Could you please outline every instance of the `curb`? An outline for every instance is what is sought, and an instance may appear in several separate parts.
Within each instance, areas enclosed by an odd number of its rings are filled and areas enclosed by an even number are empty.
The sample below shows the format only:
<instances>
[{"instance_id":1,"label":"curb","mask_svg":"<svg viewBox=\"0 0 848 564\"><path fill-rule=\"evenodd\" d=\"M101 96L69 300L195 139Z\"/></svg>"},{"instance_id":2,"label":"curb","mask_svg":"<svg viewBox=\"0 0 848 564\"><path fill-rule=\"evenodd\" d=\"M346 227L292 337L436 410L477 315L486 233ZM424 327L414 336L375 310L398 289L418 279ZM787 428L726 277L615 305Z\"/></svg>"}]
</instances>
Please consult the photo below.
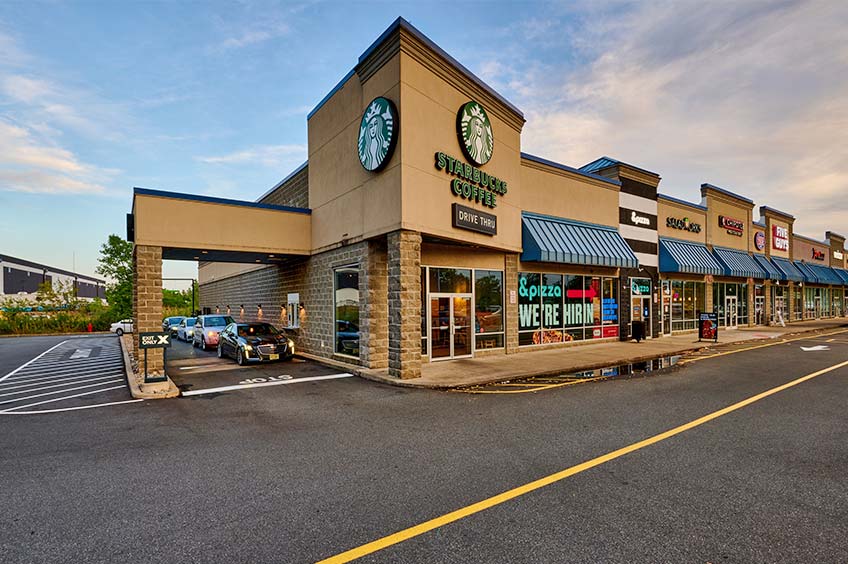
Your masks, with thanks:
<instances>
[{"instance_id":1,"label":"curb","mask_svg":"<svg viewBox=\"0 0 848 564\"><path fill-rule=\"evenodd\" d=\"M7 338L37 337L67 336L69 337L92 336L96 336L115 335L110 331L98 331L94 332L87 332L65 333L40 333L18 334L6 334L0 335L0 339Z\"/></svg>"},{"instance_id":2,"label":"curb","mask_svg":"<svg viewBox=\"0 0 848 564\"><path fill-rule=\"evenodd\" d=\"M417 383L413 380L401 380L384 374L380 371L349 364L309 354L299 353L295 355L329 367L343 369L360 377L367 380L398 387L424 389L447 390L472 386L478 386L513 380L551 376L594 370L611 366L644 362L666 357L680 356L718 346L768 341L777 338L784 339L808 333L824 332L847 327L843 324L827 328L820 328L784 333L779 336L761 337L727 343L706 343L695 346L659 354L649 354L601 362L596 362L563 369L549 370L534 372L525 372L509 376L504 376L459 384Z\"/></svg>"},{"instance_id":3,"label":"curb","mask_svg":"<svg viewBox=\"0 0 848 564\"><path fill-rule=\"evenodd\" d=\"M136 399L166 399L180 396L180 391L168 376L167 382L146 385L139 383L138 378L134 372L129 354L123 338L119 339L123 356L127 381L132 397ZM149 389L142 389L146 386Z\"/></svg>"}]
</instances>

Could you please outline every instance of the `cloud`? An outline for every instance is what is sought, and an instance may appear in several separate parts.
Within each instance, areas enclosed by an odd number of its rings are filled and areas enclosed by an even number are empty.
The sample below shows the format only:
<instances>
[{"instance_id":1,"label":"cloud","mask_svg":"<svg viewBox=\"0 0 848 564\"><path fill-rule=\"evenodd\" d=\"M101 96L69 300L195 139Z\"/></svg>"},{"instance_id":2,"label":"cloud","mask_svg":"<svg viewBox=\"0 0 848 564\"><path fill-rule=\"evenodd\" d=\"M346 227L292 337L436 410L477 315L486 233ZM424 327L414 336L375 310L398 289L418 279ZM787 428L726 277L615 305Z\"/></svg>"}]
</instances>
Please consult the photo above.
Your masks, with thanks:
<instances>
[{"instance_id":1,"label":"cloud","mask_svg":"<svg viewBox=\"0 0 848 564\"><path fill-rule=\"evenodd\" d=\"M300 144L292 144L290 145L270 145L256 146L219 156L205 156L195 157L198 161L210 164L258 164L269 167L278 167L304 161L307 155L307 146Z\"/></svg>"},{"instance_id":2,"label":"cloud","mask_svg":"<svg viewBox=\"0 0 848 564\"><path fill-rule=\"evenodd\" d=\"M39 135L35 131L4 121L0 121L0 191L11 191L37 193L83 193L104 194L107 190L102 183L115 175L117 171L96 167L82 162L71 152L65 149L38 139Z\"/></svg>"},{"instance_id":3,"label":"cloud","mask_svg":"<svg viewBox=\"0 0 848 564\"><path fill-rule=\"evenodd\" d=\"M225 32L226 36L221 41L209 47L212 52L224 52L243 48L263 43L290 34L290 27L286 22L275 21L275 18L264 17L242 25L233 26L228 24Z\"/></svg>"},{"instance_id":4,"label":"cloud","mask_svg":"<svg viewBox=\"0 0 848 564\"><path fill-rule=\"evenodd\" d=\"M584 6L581 18L592 24L571 28L570 44L583 55L579 62L558 63L555 57L538 60L531 41L517 59L484 64L482 74L495 85L508 88L527 117L522 143L524 150L577 166L606 154L663 175L660 191L697 202L700 182L714 183L798 216L797 230L820 237L826 229L848 231L845 164L848 160L848 48L842 24L848 20L848 3L782 1L770 3L621 3L606 6L609 13L596 13L598 4ZM545 29L534 20L523 27L533 31Z\"/></svg>"}]
</instances>

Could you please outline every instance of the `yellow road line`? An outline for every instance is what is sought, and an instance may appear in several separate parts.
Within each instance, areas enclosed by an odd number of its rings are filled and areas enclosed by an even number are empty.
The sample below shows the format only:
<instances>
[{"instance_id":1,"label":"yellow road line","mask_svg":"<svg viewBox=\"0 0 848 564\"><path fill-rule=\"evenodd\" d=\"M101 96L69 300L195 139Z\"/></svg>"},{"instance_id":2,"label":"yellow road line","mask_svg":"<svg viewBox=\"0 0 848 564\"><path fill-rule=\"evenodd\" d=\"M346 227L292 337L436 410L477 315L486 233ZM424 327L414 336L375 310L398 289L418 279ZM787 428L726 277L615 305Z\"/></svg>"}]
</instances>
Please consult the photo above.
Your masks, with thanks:
<instances>
[{"instance_id":1,"label":"yellow road line","mask_svg":"<svg viewBox=\"0 0 848 564\"><path fill-rule=\"evenodd\" d=\"M677 364L685 364L718 357L756 349L768 347L801 340L810 340L819 337L843 333L848 330L844 329L835 332L827 333L820 335L812 335L804 337L800 337L773 342L749 347L728 351L718 353L707 356L698 357L689 359L681 359Z\"/></svg>"},{"instance_id":2,"label":"yellow road line","mask_svg":"<svg viewBox=\"0 0 848 564\"><path fill-rule=\"evenodd\" d=\"M827 339L826 342L831 342L835 341L835 338L830 338L832 339Z\"/></svg>"},{"instance_id":3,"label":"yellow road line","mask_svg":"<svg viewBox=\"0 0 848 564\"><path fill-rule=\"evenodd\" d=\"M596 377L594 378L577 379L555 384L543 384L535 387L516 390L489 390L467 389L452 389L452 391L459 393L482 394L513 394L535 392L593 381L604 379L608 377Z\"/></svg>"},{"instance_id":4,"label":"yellow road line","mask_svg":"<svg viewBox=\"0 0 848 564\"><path fill-rule=\"evenodd\" d=\"M360 546L318 562L318 564L343 564L400 543L446 525L516 498L646 447L682 433L823 374L848 366L848 360L804 376L756 395L664 432L595 458L491 497Z\"/></svg>"}]
</instances>

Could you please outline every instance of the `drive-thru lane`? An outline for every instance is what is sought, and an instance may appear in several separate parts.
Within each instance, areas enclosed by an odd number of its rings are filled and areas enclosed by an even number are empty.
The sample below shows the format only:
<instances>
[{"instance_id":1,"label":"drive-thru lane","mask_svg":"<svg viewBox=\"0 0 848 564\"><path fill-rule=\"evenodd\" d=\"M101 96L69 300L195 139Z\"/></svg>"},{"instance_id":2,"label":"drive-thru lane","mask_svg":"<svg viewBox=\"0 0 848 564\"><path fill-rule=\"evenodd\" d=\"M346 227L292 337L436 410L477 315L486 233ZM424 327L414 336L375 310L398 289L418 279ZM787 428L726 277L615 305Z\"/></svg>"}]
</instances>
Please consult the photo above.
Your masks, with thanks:
<instances>
[{"instance_id":1,"label":"drive-thru lane","mask_svg":"<svg viewBox=\"0 0 848 564\"><path fill-rule=\"evenodd\" d=\"M135 402L131 397L126 382L123 358L118 339L112 336L104 337L96 337L67 339L54 344L0 377L0 415L40 414L93 408ZM24 342L24 350L31 351L30 343ZM48 343L37 343L42 347Z\"/></svg>"}]
</instances>

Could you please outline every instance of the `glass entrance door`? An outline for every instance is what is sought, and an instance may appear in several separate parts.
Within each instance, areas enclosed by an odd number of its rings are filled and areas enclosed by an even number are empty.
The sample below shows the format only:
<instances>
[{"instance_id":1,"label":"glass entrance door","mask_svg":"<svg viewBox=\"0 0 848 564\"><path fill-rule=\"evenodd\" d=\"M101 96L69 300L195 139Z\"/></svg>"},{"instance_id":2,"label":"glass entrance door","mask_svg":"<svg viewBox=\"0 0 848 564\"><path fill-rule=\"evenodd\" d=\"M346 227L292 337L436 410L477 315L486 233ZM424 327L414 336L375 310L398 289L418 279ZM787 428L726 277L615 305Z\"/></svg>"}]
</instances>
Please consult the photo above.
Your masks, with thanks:
<instances>
[{"instance_id":1,"label":"glass entrance door","mask_svg":"<svg viewBox=\"0 0 848 564\"><path fill-rule=\"evenodd\" d=\"M670 285L669 281L663 281L662 316L662 333L666 336L671 335L671 318L672 298Z\"/></svg>"},{"instance_id":2,"label":"glass entrance door","mask_svg":"<svg viewBox=\"0 0 848 564\"><path fill-rule=\"evenodd\" d=\"M818 319L822 317L821 301L821 297L817 296L814 298L815 318Z\"/></svg>"},{"instance_id":3,"label":"glass entrance door","mask_svg":"<svg viewBox=\"0 0 848 564\"><path fill-rule=\"evenodd\" d=\"M737 297L727 296L725 304L725 329L734 329L738 328L737 313L738 315L737 306Z\"/></svg>"},{"instance_id":4,"label":"glass entrance door","mask_svg":"<svg viewBox=\"0 0 848 564\"><path fill-rule=\"evenodd\" d=\"M435 295L431 294L429 319L431 343L430 358L432 360L467 357L472 355L472 348L473 331L471 309L472 300L471 295Z\"/></svg>"},{"instance_id":5,"label":"glass entrance door","mask_svg":"<svg viewBox=\"0 0 848 564\"><path fill-rule=\"evenodd\" d=\"M765 313L764 309L765 303L765 296L755 296L755 325L765 325Z\"/></svg>"},{"instance_id":6,"label":"glass entrance door","mask_svg":"<svg viewBox=\"0 0 848 564\"><path fill-rule=\"evenodd\" d=\"M774 307L772 313L772 321L778 324L784 324L785 322L786 312L785 299L782 295L774 298Z\"/></svg>"}]
</instances>

